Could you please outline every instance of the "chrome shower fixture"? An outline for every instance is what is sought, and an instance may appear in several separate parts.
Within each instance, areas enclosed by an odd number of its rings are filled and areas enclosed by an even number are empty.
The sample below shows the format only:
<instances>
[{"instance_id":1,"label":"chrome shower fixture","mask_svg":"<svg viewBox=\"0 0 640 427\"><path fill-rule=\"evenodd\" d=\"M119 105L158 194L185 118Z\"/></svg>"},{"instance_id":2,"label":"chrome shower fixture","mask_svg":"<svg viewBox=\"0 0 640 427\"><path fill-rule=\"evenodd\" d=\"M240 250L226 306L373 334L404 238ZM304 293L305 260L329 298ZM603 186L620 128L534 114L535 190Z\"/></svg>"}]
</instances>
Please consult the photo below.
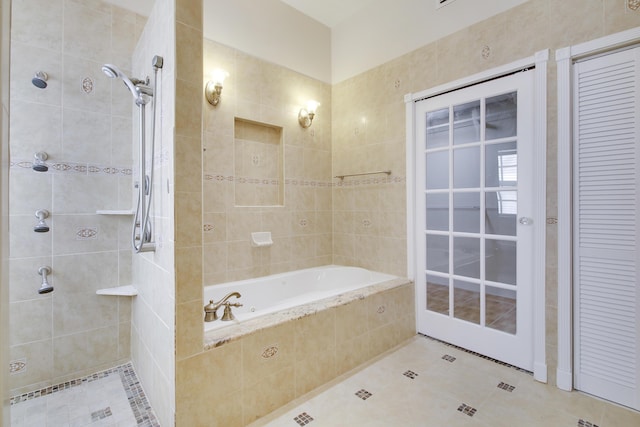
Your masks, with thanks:
<instances>
[{"instance_id":1,"label":"chrome shower fixture","mask_svg":"<svg viewBox=\"0 0 640 427\"><path fill-rule=\"evenodd\" d=\"M42 282L41 286L38 290L39 295L40 294L44 294L52 292L54 289L52 285L48 283L47 276L47 275L51 273L51 268L48 266L43 266L38 269L38 274L42 276Z\"/></svg>"},{"instance_id":2,"label":"chrome shower fixture","mask_svg":"<svg viewBox=\"0 0 640 427\"><path fill-rule=\"evenodd\" d=\"M34 228L34 232L46 232L50 231L50 229L44 220L50 216L50 212L49 211L44 209L39 209L41 210L36 211L35 215L38 220L39 220L35 227Z\"/></svg>"},{"instance_id":3,"label":"chrome shower fixture","mask_svg":"<svg viewBox=\"0 0 640 427\"><path fill-rule=\"evenodd\" d=\"M38 88L43 89L47 87L48 74L47 73L42 71L38 71L32 79L32 84Z\"/></svg>"},{"instance_id":4,"label":"chrome shower fixture","mask_svg":"<svg viewBox=\"0 0 640 427\"><path fill-rule=\"evenodd\" d=\"M32 165L32 169L35 171L40 172L44 172L48 171L48 166L45 162L48 158L48 154L45 152L37 152L34 156L34 160Z\"/></svg>"},{"instance_id":5,"label":"chrome shower fixture","mask_svg":"<svg viewBox=\"0 0 640 427\"><path fill-rule=\"evenodd\" d=\"M153 95L153 90L149 85L149 79L147 78L143 80L134 78L130 78L123 73L118 67L112 64L104 64L101 69L105 75L110 78L118 78L122 79L125 85L131 93L137 105L143 105L148 103Z\"/></svg>"}]
</instances>

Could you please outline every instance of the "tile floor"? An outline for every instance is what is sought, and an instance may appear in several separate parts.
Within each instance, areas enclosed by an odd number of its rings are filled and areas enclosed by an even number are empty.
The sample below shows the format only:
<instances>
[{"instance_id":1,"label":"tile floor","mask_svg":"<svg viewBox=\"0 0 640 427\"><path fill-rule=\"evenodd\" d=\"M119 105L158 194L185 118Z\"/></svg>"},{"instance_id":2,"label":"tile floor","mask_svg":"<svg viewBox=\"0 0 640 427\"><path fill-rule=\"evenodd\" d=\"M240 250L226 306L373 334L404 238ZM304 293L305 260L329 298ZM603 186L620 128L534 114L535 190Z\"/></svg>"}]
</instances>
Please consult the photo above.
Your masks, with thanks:
<instances>
[{"instance_id":1,"label":"tile floor","mask_svg":"<svg viewBox=\"0 0 640 427\"><path fill-rule=\"evenodd\" d=\"M506 427L523 426L566 427L640 427L640 413L605 402L578 392L566 392L534 381L530 373L493 361L423 336L417 336L402 347L345 376L251 424L252 427L344 426L391 427L463 426Z\"/></svg>"},{"instance_id":2,"label":"tile floor","mask_svg":"<svg viewBox=\"0 0 640 427\"><path fill-rule=\"evenodd\" d=\"M136 375L131 363L45 389L11 398L11 427L78 427L82 426L103 427L159 427L159 423L149 404Z\"/></svg>"}]
</instances>

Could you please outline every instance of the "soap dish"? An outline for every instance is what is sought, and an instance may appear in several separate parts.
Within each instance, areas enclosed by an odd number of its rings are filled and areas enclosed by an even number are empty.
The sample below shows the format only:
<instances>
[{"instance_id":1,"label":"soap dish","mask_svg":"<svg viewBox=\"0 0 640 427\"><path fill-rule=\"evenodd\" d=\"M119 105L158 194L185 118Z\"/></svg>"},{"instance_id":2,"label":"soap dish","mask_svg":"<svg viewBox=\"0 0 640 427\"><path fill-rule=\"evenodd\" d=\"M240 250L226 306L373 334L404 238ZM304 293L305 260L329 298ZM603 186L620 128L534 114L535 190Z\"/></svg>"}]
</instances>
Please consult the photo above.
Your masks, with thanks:
<instances>
[{"instance_id":1,"label":"soap dish","mask_svg":"<svg viewBox=\"0 0 640 427\"><path fill-rule=\"evenodd\" d=\"M264 247L273 245L273 241L272 239L271 232L251 232L251 245L255 247Z\"/></svg>"}]
</instances>

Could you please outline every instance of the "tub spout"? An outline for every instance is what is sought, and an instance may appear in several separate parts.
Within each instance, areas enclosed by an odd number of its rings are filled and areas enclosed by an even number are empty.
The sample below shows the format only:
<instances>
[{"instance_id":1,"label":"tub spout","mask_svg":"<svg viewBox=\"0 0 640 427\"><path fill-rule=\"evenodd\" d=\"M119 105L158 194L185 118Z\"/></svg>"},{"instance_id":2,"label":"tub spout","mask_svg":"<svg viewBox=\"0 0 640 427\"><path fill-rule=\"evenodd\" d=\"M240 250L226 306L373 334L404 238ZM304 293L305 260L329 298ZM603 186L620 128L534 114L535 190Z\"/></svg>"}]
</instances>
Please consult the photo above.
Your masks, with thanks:
<instances>
[{"instance_id":1,"label":"tub spout","mask_svg":"<svg viewBox=\"0 0 640 427\"><path fill-rule=\"evenodd\" d=\"M241 294L237 292L232 292L224 296L220 301L216 302L212 300L204 307L205 315L204 322L210 322L214 321L218 319L217 311L222 305L229 304L228 301L231 297L241 298ZM234 306L240 306L237 302ZM224 320L233 320L231 319L223 319Z\"/></svg>"}]
</instances>

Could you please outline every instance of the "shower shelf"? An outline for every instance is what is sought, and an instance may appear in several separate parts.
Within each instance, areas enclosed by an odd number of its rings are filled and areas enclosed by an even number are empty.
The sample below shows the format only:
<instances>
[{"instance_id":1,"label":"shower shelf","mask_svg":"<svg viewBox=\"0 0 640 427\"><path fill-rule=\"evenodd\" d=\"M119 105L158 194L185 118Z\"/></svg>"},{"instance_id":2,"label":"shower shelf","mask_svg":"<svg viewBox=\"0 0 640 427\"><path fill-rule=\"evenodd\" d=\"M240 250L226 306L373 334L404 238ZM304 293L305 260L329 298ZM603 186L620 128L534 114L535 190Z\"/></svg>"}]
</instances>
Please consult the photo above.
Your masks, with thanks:
<instances>
[{"instance_id":1,"label":"shower shelf","mask_svg":"<svg viewBox=\"0 0 640 427\"><path fill-rule=\"evenodd\" d=\"M125 285L127 286L122 286L110 288L100 289L95 292L99 295L116 296L136 296L138 293L137 289L131 285Z\"/></svg>"},{"instance_id":2,"label":"shower shelf","mask_svg":"<svg viewBox=\"0 0 640 427\"><path fill-rule=\"evenodd\" d=\"M97 209L96 214L101 215L132 215L134 214L133 210L98 210Z\"/></svg>"}]
</instances>

